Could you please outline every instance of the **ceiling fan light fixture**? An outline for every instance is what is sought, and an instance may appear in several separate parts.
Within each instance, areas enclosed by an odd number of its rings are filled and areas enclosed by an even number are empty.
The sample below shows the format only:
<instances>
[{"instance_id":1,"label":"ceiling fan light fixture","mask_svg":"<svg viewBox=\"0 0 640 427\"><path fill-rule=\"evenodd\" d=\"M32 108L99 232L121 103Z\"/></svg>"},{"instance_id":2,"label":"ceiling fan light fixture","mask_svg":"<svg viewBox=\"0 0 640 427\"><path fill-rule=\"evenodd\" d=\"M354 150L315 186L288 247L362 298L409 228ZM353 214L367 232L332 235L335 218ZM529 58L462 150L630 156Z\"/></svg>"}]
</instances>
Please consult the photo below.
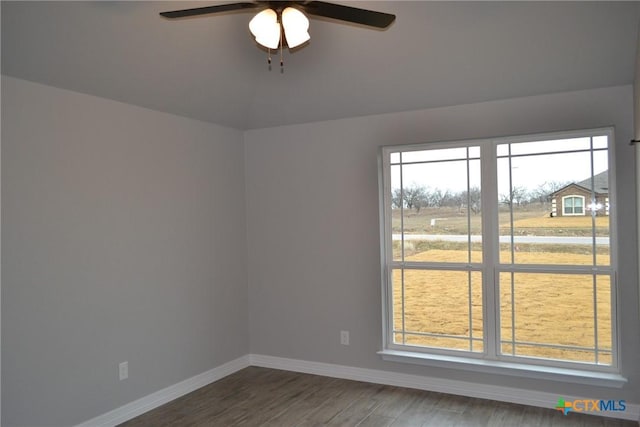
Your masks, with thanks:
<instances>
[{"instance_id":1,"label":"ceiling fan light fixture","mask_svg":"<svg viewBox=\"0 0 640 427\"><path fill-rule=\"evenodd\" d=\"M293 48L299 46L309 40L310 36L308 32L309 24L308 18L300 11L292 7L286 7L282 13L282 22L288 47Z\"/></svg>"},{"instance_id":2,"label":"ceiling fan light fixture","mask_svg":"<svg viewBox=\"0 0 640 427\"><path fill-rule=\"evenodd\" d=\"M254 16L249 23L249 28L257 43L271 50L279 48L281 67L283 63L282 53L284 47L295 48L310 40L309 30L309 21L306 15L316 16L382 29L389 27L395 21L396 15L322 1L309 0L297 1L246 0L233 3L162 12L159 14L166 18L175 19L233 11L250 10L266 7ZM269 50L268 64L271 64L271 54Z\"/></svg>"},{"instance_id":3,"label":"ceiling fan light fixture","mask_svg":"<svg viewBox=\"0 0 640 427\"><path fill-rule=\"evenodd\" d=\"M263 31L261 35L256 37L256 42L265 47L272 49L277 49L280 43L280 34L281 30L279 24L273 24Z\"/></svg>"},{"instance_id":4,"label":"ceiling fan light fixture","mask_svg":"<svg viewBox=\"0 0 640 427\"><path fill-rule=\"evenodd\" d=\"M265 47L272 49L277 49L280 43L281 28L277 20L277 13L272 9L266 9L256 14L249 24L249 28L256 40L256 42Z\"/></svg>"}]
</instances>

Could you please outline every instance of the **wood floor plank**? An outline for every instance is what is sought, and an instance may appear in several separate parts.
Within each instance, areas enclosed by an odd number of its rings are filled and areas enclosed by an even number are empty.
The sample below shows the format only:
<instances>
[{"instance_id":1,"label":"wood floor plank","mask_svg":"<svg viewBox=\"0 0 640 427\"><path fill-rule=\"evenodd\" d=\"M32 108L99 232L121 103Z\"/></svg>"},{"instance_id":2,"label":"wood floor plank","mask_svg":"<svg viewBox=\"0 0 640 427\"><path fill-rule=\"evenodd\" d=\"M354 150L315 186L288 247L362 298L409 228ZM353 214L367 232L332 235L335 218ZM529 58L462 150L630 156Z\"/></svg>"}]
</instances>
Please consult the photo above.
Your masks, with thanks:
<instances>
[{"instance_id":1,"label":"wood floor plank","mask_svg":"<svg viewBox=\"0 0 640 427\"><path fill-rule=\"evenodd\" d=\"M424 420L419 419L415 419L397 418L391 425L390 427L422 427L424 422Z\"/></svg>"},{"instance_id":2,"label":"wood floor plank","mask_svg":"<svg viewBox=\"0 0 640 427\"><path fill-rule=\"evenodd\" d=\"M523 425L523 417L524 407L520 405L516 405L500 402L494 402L494 409L492 414L487 423L488 426L503 427L518 426Z\"/></svg>"},{"instance_id":3,"label":"wood floor plank","mask_svg":"<svg viewBox=\"0 0 640 427\"><path fill-rule=\"evenodd\" d=\"M627 425L627 422L623 420L616 419L610 418L602 418L602 427L623 427ZM639 421L638 426L640 426L640 422Z\"/></svg>"},{"instance_id":4,"label":"wood floor plank","mask_svg":"<svg viewBox=\"0 0 640 427\"><path fill-rule=\"evenodd\" d=\"M256 367L249 367L126 422L120 427L231 427L235 426L264 427L356 426L361 427L434 427L464 426L513 427L570 427L574 426L595 427L638 427L637 423L570 412L567 416L551 408L538 408L432 392L394 387Z\"/></svg>"},{"instance_id":5,"label":"wood floor plank","mask_svg":"<svg viewBox=\"0 0 640 427\"><path fill-rule=\"evenodd\" d=\"M490 426L489 422L495 410L494 402L482 399L469 399L466 406L455 426L462 427L467 427Z\"/></svg>"},{"instance_id":6,"label":"wood floor plank","mask_svg":"<svg viewBox=\"0 0 640 427\"><path fill-rule=\"evenodd\" d=\"M553 419L552 415L549 411L542 408L530 407L525 407L523 413L523 420L528 424L537 426L542 427L551 427ZM563 415L558 411L556 411L558 415Z\"/></svg>"},{"instance_id":7,"label":"wood floor plank","mask_svg":"<svg viewBox=\"0 0 640 427\"><path fill-rule=\"evenodd\" d=\"M237 405L227 414L223 413L209 420L214 423L242 426L254 426L266 423L285 409L294 401L301 398L310 387L314 387L317 381L317 377L315 376L296 374L296 375L284 378L279 381L277 377L270 379L270 382L257 387L251 398L241 402Z\"/></svg>"},{"instance_id":8,"label":"wood floor plank","mask_svg":"<svg viewBox=\"0 0 640 427\"><path fill-rule=\"evenodd\" d=\"M337 394L341 391L341 384L339 380L313 376L313 377L321 380L303 392L280 412L261 425L265 427L280 427L288 425L293 425L306 417L329 399Z\"/></svg>"},{"instance_id":9,"label":"wood floor plank","mask_svg":"<svg viewBox=\"0 0 640 427\"><path fill-rule=\"evenodd\" d=\"M364 397L356 400L350 405L326 423L327 426L356 426L366 419L375 409L380 403L380 402L373 397Z\"/></svg>"},{"instance_id":10,"label":"wood floor plank","mask_svg":"<svg viewBox=\"0 0 640 427\"><path fill-rule=\"evenodd\" d=\"M380 405L374 410L373 414L390 418L397 418L414 402L426 394L426 392L420 390L400 388L401 387L387 387L382 393L384 398L381 399Z\"/></svg>"},{"instance_id":11,"label":"wood floor plank","mask_svg":"<svg viewBox=\"0 0 640 427\"><path fill-rule=\"evenodd\" d=\"M456 426L461 422L462 413L457 411L451 411L444 409L437 409L437 408L426 414L423 422L422 427L435 427L452 426Z\"/></svg>"},{"instance_id":12,"label":"wood floor plank","mask_svg":"<svg viewBox=\"0 0 640 427\"><path fill-rule=\"evenodd\" d=\"M326 424L331 419L345 409L351 404L351 400L337 396L334 396L329 398L324 402L305 416L298 424L301 427L306 427Z\"/></svg>"},{"instance_id":13,"label":"wood floor plank","mask_svg":"<svg viewBox=\"0 0 640 427\"><path fill-rule=\"evenodd\" d=\"M459 396L443 394L438 394L439 397L436 403L438 409L446 410L454 412L464 412L472 400L472 398L464 396Z\"/></svg>"},{"instance_id":14,"label":"wood floor plank","mask_svg":"<svg viewBox=\"0 0 640 427\"><path fill-rule=\"evenodd\" d=\"M423 421L430 413L437 409L436 406L439 400L441 400L441 395L437 393L424 392L417 396L397 418L399 419L414 422Z\"/></svg>"},{"instance_id":15,"label":"wood floor plank","mask_svg":"<svg viewBox=\"0 0 640 427\"><path fill-rule=\"evenodd\" d=\"M392 425L395 420L395 418L371 414L355 427L388 427Z\"/></svg>"}]
</instances>

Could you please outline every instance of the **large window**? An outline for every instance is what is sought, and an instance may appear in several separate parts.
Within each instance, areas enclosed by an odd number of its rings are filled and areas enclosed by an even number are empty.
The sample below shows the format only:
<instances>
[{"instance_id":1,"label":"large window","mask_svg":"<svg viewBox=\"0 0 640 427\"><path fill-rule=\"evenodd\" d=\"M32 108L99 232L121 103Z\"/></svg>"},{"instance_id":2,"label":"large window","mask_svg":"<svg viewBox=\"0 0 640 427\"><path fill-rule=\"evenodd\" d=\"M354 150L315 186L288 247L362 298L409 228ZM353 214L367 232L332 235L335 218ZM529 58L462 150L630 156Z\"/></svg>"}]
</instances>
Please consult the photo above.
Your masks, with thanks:
<instances>
[{"instance_id":1,"label":"large window","mask_svg":"<svg viewBox=\"0 0 640 427\"><path fill-rule=\"evenodd\" d=\"M381 211L382 215L385 349L426 354L454 355L489 360L616 371L616 291L612 217L604 209L615 209L612 177L612 129L451 143L384 147L381 151ZM562 199L564 215L555 215L555 201ZM587 196L566 193L577 187ZM604 196L610 201L607 207L600 203Z\"/></svg>"}]
</instances>

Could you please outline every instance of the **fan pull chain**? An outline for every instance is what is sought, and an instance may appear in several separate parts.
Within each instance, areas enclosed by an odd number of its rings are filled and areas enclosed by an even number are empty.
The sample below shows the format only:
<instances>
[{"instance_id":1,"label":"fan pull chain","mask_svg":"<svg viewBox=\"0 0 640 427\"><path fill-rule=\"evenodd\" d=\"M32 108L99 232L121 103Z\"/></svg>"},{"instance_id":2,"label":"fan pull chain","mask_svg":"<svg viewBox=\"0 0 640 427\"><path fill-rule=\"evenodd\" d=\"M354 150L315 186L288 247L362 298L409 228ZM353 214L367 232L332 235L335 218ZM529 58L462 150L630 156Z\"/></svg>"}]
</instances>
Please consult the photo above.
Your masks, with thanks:
<instances>
[{"instance_id":1,"label":"fan pull chain","mask_svg":"<svg viewBox=\"0 0 640 427\"><path fill-rule=\"evenodd\" d=\"M283 69L284 62L283 59L283 42L282 40L283 32L281 28L280 35L280 62L281 72Z\"/></svg>"},{"instance_id":2,"label":"fan pull chain","mask_svg":"<svg viewBox=\"0 0 640 427\"><path fill-rule=\"evenodd\" d=\"M272 61L271 56L271 50L272 49L268 48L268 63L270 66Z\"/></svg>"}]
</instances>

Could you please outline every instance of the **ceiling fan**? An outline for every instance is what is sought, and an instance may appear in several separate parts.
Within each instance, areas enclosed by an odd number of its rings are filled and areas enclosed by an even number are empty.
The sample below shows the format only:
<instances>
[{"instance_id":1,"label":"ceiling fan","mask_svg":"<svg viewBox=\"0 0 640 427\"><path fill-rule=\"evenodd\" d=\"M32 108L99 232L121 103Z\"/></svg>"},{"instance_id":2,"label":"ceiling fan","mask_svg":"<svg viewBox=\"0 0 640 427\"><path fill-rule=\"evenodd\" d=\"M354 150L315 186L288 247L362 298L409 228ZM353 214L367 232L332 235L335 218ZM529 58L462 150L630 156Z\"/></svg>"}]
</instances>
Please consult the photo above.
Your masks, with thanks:
<instances>
[{"instance_id":1,"label":"ceiling fan","mask_svg":"<svg viewBox=\"0 0 640 427\"><path fill-rule=\"evenodd\" d=\"M304 13L314 16L319 16L380 29L387 28L395 19L396 15L320 1L253 1L209 6L189 9L161 12L161 16L172 19L189 17L235 11L247 11L257 9L261 9L249 23L250 30L259 44L270 50L286 47L293 48L300 46L309 40L310 36L308 32L309 22Z\"/></svg>"}]
</instances>

